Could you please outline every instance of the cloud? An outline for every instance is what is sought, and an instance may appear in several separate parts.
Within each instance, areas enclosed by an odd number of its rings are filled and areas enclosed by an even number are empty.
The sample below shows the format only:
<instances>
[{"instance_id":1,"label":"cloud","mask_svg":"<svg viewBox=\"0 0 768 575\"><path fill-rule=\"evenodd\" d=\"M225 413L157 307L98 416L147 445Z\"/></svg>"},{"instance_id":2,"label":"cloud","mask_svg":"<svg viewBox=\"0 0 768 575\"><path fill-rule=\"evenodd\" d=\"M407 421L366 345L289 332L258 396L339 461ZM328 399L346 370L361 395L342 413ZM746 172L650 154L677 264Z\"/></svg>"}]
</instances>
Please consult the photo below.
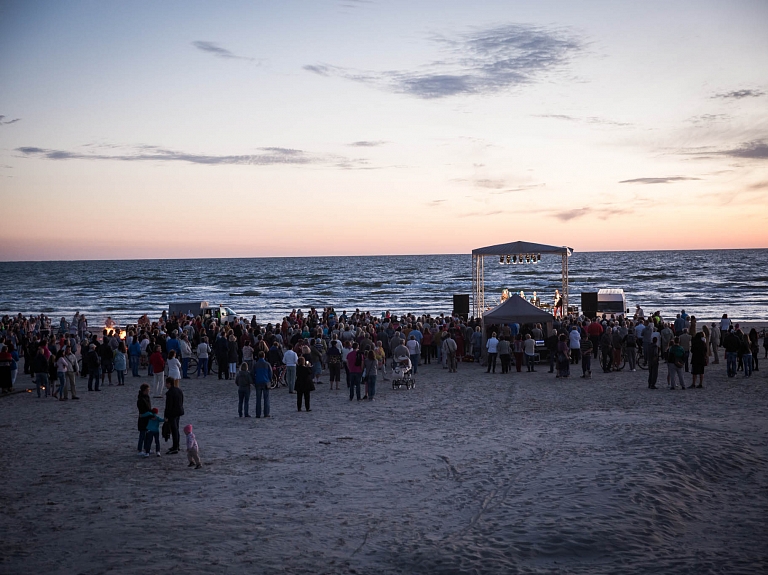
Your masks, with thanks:
<instances>
[{"instance_id":1,"label":"cloud","mask_svg":"<svg viewBox=\"0 0 768 575\"><path fill-rule=\"evenodd\" d=\"M616 121L600 117L593 116L581 118L562 114L540 114L533 117L562 120L571 122L592 124L616 126L624 127L633 125L630 123Z\"/></svg>"},{"instance_id":2,"label":"cloud","mask_svg":"<svg viewBox=\"0 0 768 575\"><path fill-rule=\"evenodd\" d=\"M620 181L619 183L627 184L625 183L633 184L666 184L681 181L700 180L702 178L678 176L672 176L670 177L648 177L638 178Z\"/></svg>"},{"instance_id":3,"label":"cloud","mask_svg":"<svg viewBox=\"0 0 768 575\"><path fill-rule=\"evenodd\" d=\"M27 157L52 160L79 160L141 162L145 161L160 162L178 162L207 165L249 165L253 166L282 165L323 165L348 169L361 166L368 162L364 159L350 159L337 156L322 156L295 149L275 147L258 148L261 153L246 155L215 155L195 154L165 149L154 146L137 146L130 149L129 153L115 154L86 153L47 149L36 147L20 147L15 150Z\"/></svg>"},{"instance_id":4,"label":"cloud","mask_svg":"<svg viewBox=\"0 0 768 575\"><path fill-rule=\"evenodd\" d=\"M424 99L432 99L462 95L489 94L532 83L566 66L574 56L583 49L585 43L570 30L520 24L509 24L460 34L454 38L436 37L431 40L440 48L442 58L411 70L377 71L359 71L323 64L303 66L305 70L326 76L336 76L372 85L378 88Z\"/></svg>"},{"instance_id":5,"label":"cloud","mask_svg":"<svg viewBox=\"0 0 768 575\"><path fill-rule=\"evenodd\" d=\"M324 65L306 65L302 67L303 69L323 76L327 76L331 75L331 67Z\"/></svg>"},{"instance_id":6,"label":"cloud","mask_svg":"<svg viewBox=\"0 0 768 575\"><path fill-rule=\"evenodd\" d=\"M227 59L237 59L250 61L254 61L256 59L237 55L219 45L218 43L206 41L194 41L191 43L195 48L213 55L216 57Z\"/></svg>"},{"instance_id":7,"label":"cloud","mask_svg":"<svg viewBox=\"0 0 768 575\"><path fill-rule=\"evenodd\" d=\"M348 144L348 146L357 147L375 147L383 145L389 142L381 140L379 141L358 141Z\"/></svg>"},{"instance_id":8,"label":"cloud","mask_svg":"<svg viewBox=\"0 0 768 575\"><path fill-rule=\"evenodd\" d=\"M448 200L442 199L436 199L438 200L433 200L427 203L426 205L432 207L437 207L442 206L440 205L444 203Z\"/></svg>"},{"instance_id":9,"label":"cloud","mask_svg":"<svg viewBox=\"0 0 768 575\"><path fill-rule=\"evenodd\" d=\"M504 194L522 192L529 191L538 188L543 187L547 184L542 183L538 184L523 185L513 188L499 190L491 192L491 194L497 194L495 195Z\"/></svg>"},{"instance_id":10,"label":"cloud","mask_svg":"<svg viewBox=\"0 0 768 575\"><path fill-rule=\"evenodd\" d=\"M562 221L570 221L587 215L592 212L591 208L578 208L575 209L556 211L552 214L554 217Z\"/></svg>"},{"instance_id":11,"label":"cloud","mask_svg":"<svg viewBox=\"0 0 768 575\"><path fill-rule=\"evenodd\" d=\"M502 188L506 185L506 181L502 179L494 179L485 178L481 179L474 179L474 185L478 187L498 190Z\"/></svg>"},{"instance_id":12,"label":"cloud","mask_svg":"<svg viewBox=\"0 0 768 575\"><path fill-rule=\"evenodd\" d=\"M13 124L21 120L20 118L16 118L11 120L5 120L6 116L4 115L0 115L0 125L6 125Z\"/></svg>"},{"instance_id":13,"label":"cloud","mask_svg":"<svg viewBox=\"0 0 768 575\"><path fill-rule=\"evenodd\" d=\"M702 114L704 115L693 116L686 121L696 124L707 124L727 121L731 119L732 117L726 114Z\"/></svg>"},{"instance_id":14,"label":"cloud","mask_svg":"<svg viewBox=\"0 0 768 575\"><path fill-rule=\"evenodd\" d=\"M712 96L713 99L737 99L737 100L749 97L762 97L765 93L761 91L753 89L742 89L740 90L717 94Z\"/></svg>"},{"instance_id":15,"label":"cloud","mask_svg":"<svg viewBox=\"0 0 768 575\"><path fill-rule=\"evenodd\" d=\"M751 159L768 159L768 143L764 140L755 140L755 141L744 143L741 147L728 150L722 150L716 153L719 155L723 155L736 158Z\"/></svg>"}]
</instances>

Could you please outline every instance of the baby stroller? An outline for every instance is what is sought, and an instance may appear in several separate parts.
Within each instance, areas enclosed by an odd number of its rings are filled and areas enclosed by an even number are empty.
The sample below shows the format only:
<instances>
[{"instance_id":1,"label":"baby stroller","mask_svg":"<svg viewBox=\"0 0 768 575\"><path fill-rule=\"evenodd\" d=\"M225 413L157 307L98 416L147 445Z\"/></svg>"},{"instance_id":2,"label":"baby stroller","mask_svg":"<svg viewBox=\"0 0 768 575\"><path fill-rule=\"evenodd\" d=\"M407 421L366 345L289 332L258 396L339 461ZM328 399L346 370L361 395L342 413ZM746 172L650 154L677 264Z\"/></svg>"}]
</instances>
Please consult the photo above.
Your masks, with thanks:
<instances>
[{"instance_id":1,"label":"baby stroller","mask_svg":"<svg viewBox=\"0 0 768 575\"><path fill-rule=\"evenodd\" d=\"M407 389L411 389L415 387L415 381L413 374L412 364L410 358L406 356L394 358L392 362L392 377L393 375L392 385L393 389L398 389L403 386Z\"/></svg>"}]
</instances>

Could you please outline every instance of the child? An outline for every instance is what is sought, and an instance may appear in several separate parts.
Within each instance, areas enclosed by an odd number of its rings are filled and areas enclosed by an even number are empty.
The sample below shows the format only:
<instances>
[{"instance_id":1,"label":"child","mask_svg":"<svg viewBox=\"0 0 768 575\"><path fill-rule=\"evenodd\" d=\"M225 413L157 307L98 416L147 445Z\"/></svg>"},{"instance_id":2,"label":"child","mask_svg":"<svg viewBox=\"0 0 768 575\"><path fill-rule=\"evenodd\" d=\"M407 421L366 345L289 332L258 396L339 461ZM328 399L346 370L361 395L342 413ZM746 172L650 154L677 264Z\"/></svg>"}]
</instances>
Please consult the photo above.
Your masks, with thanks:
<instances>
[{"instance_id":1,"label":"child","mask_svg":"<svg viewBox=\"0 0 768 575\"><path fill-rule=\"evenodd\" d=\"M164 422L164 419L158 415L158 408L153 408L150 412L146 412L140 416L150 418L147 425L143 457L149 457L153 438L154 438L156 447L156 453L157 457L160 457L159 435L160 424Z\"/></svg>"},{"instance_id":2,"label":"child","mask_svg":"<svg viewBox=\"0 0 768 575\"><path fill-rule=\"evenodd\" d=\"M195 466L195 469L200 469L202 466L199 456L199 447L194 434L192 425L186 425L183 430L186 436L187 446L187 454L189 462L188 468L189 467Z\"/></svg>"}]
</instances>

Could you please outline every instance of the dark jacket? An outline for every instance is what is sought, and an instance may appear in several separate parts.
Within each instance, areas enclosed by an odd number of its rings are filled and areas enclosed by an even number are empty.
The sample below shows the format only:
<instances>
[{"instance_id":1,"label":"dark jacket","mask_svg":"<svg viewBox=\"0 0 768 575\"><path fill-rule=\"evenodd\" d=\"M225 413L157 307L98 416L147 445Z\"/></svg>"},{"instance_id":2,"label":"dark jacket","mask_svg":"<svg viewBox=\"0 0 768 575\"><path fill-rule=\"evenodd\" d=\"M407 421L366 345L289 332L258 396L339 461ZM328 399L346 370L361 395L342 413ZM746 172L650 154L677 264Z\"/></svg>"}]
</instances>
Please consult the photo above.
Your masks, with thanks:
<instances>
[{"instance_id":1,"label":"dark jacket","mask_svg":"<svg viewBox=\"0 0 768 575\"><path fill-rule=\"evenodd\" d=\"M741 344L741 338L738 337L735 332L729 332L723 340L723 345L725 348L726 352L730 352L734 353L738 352Z\"/></svg>"},{"instance_id":2,"label":"dark jacket","mask_svg":"<svg viewBox=\"0 0 768 575\"><path fill-rule=\"evenodd\" d=\"M227 356L228 348L228 343L226 338L222 337L217 337L214 343L213 347L215 355L219 358L223 358Z\"/></svg>"},{"instance_id":3,"label":"dark jacket","mask_svg":"<svg viewBox=\"0 0 768 575\"><path fill-rule=\"evenodd\" d=\"M227 359L229 363L237 363L238 359L238 348L237 341L227 341Z\"/></svg>"},{"instance_id":4,"label":"dark jacket","mask_svg":"<svg viewBox=\"0 0 768 575\"><path fill-rule=\"evenodd\" d=\"M142 394L139 394L137 401L137 406L139 415L138 420L138 431L145 431L147 428L148 418L142 418L141 414L151 411L151 402L150 397Z\"/></svg>"},{"instance_id":5,"label":"dark jacket","mask_svg":"<svg viewBox=\"0 0 768 575\"><path fill-rule=\"evenodd\" d=\"M166 393L166 400L164 414L164 418L170 418L179 417L184 415L183 400L183 394L180 388L176 387L170 387Z\"/></svg>"},{"instance_id":6,"label":"dark jacket","mask_svg":"<svg viewBox=\"0 0 768 575\"><path fill-rule=\"evenodd\" d=\"M312 381L312 374L311 369L305 365L297 365L296 372L295 390L299 393L313 391L315 387Z\"/></svg>"},{"instance_id":7,"label":"dark jacket","mask_svg":"<svg viewBox=\"0 0 768 575\"><path fill-rule=\"evenodd\" d=\"M98 369L101 365L101 359L99 355L96 350L91 350L87 353L85 362L88 370L94 370Z\"/></svg>"},{"instance_id":8,"label":"dark jacket","mask_svg":"<svg viewBox=\"0 0 768 575\"><path fill-rule=\"evenodd\" d=\"M39 354L35 354L32 364L34 374L35 373L39 373L48 374L48 362L44 355Z\"/></svg>"}]
</instances>

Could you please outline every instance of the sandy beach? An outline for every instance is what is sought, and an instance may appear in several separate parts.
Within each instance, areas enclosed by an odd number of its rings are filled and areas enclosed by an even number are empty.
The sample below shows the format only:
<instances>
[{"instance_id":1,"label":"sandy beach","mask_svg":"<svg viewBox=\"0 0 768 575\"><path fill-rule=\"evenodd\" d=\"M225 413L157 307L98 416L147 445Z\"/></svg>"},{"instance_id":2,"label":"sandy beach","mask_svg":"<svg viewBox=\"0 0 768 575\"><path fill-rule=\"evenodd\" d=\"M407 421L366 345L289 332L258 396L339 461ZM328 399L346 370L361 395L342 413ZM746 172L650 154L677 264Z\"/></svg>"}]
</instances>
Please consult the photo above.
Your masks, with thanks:
<instances>
[{"instance_id":1,"label":"sandy beach","mask_svg":"<svg viewBox=\"0 0 768 575\"><path fill-rule=\"evenodd\" d=\"M647 372L602 374L585 381L576 365L569 380L555 379L542 364L536 373L488 374L478 365L462 364L455 375L434 364L420 367L415 390L393 390L380 380L377 402L349 402L346 390L329 391L325 385L312 394L312 413L296 413L295 397L283 389L272 392L272 419L238 419L236 385L214 379L184 381L186 423L194 424L204 468L189 470L184 454L138 459L135 402L140 379L127 377L128 385L89 393L84 379L78 379L80 401L60 402L26 393L0 399L0 440L4 448L4 478L0 490L3 542L0 554L0 573L337 573L764 573L768 567L768 361L760 360L763 368L750 379L727 379L724 362L706 369L705 389L670 391L663 386L667 367L662 366L658 391L647 390ZM162 414L164 400L152 399Z\"/></svg>"}]
</instances>

